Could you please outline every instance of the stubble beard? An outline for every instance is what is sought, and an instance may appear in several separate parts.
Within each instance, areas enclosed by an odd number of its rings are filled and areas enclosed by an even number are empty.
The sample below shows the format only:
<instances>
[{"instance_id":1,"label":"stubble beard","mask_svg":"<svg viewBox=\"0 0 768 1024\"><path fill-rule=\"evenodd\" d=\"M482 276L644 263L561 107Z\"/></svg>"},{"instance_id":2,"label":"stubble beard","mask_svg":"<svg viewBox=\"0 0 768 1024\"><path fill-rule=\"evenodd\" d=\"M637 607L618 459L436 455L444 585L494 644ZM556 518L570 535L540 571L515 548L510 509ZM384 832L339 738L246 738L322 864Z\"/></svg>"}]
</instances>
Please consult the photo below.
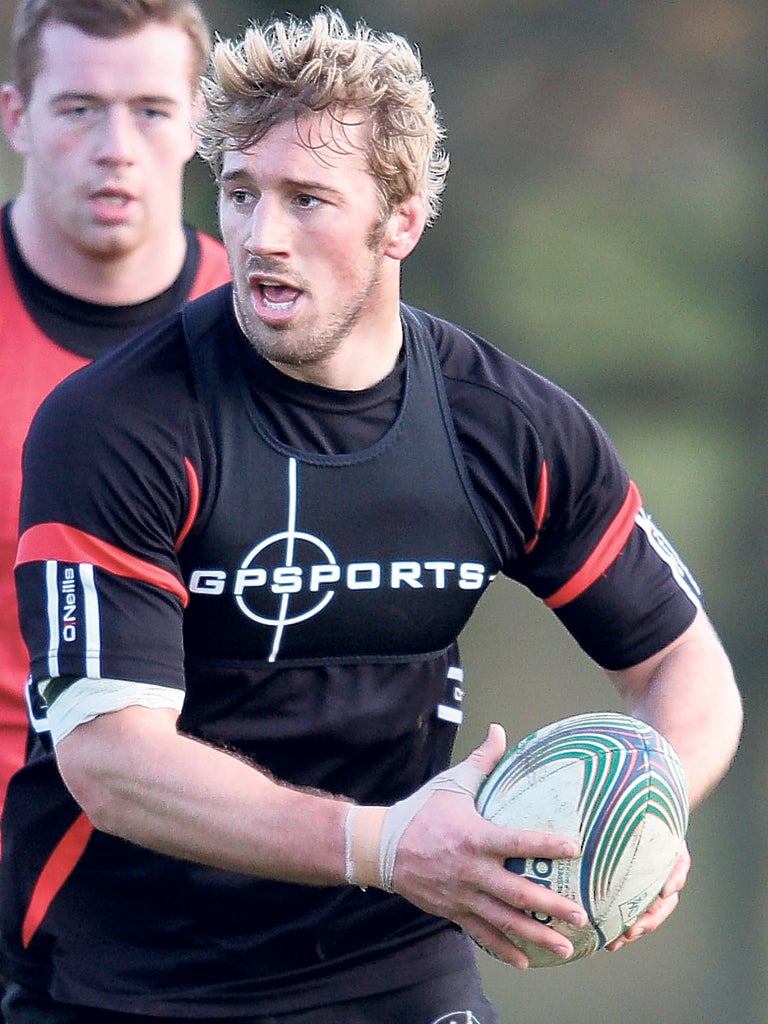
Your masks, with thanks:
<instances>
[{"instance_id":1,"label":"stubble beard","mask_svg":"<svg viewBox=\"0 0 768 1024\"><path fill-rule=\"evenodd\" d=\"M357 295L343 307L332 314L324 325L307 329L291 324L273 326L265 324L254 312L250 300L250 291L244 283L235 286L233 292L235 311L240 326L249 342L256 352L271 363L297 368L321 364L334 355L358 323L380 281L379 265L376 253L372 252L368 279Z\"/></svg>"}]
</instances>

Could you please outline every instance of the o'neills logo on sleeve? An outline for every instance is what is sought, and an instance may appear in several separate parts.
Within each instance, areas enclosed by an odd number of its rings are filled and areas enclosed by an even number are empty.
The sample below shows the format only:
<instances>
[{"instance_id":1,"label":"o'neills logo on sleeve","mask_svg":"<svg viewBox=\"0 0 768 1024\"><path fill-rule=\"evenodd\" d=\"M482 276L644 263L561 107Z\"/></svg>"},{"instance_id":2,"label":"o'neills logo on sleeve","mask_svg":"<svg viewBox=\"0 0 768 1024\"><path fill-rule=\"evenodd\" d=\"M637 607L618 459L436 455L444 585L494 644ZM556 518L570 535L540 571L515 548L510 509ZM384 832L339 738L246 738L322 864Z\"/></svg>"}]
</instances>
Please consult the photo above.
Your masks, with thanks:
<instances>
[{"instance_id":1,"label":"o'neills logo on sleeve","mask_svg":"<svg viewBox=\"0 0 768 1024\"><path fill-rule=\"evenodd\" d=\"M60 656L62 652L79 651L84 660L86 675L101 675L101 628L99 599L94 576L94 565L90 563L68 564L51 559L45 562L46 615L48 631L47 673L52 678L61 675Z\"/></svg>"},{"instance_id":2,"label":"o'neills logo on sleeve","mask_svg":"<svg viewBox=\"0 0 768 1024\"><path fill-rule=\"evenodd\" d=\"M75 570L71 567L65 567L60 584L60 632L62 641L72 643L77 640L78 630L78 604L76 588Z\"/></svg>"}]
</instances>

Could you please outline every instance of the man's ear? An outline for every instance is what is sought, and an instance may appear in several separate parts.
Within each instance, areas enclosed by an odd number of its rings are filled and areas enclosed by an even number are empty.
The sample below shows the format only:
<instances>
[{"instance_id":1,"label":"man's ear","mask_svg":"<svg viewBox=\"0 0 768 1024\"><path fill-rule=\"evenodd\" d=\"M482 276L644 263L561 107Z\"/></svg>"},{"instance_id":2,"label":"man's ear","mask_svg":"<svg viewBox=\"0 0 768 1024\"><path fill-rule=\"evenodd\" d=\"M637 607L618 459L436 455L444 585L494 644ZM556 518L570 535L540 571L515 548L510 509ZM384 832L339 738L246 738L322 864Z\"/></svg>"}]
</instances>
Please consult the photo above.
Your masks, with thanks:
<instances>
[{"instance_id":1,"label":"man's ear","mask_svg":"<svg viewBox=\"0 0 768 1024\"><path fill-rule=\"evenodd\" d=\"M423 195L418 194L400 203L390 215L384 239L384 255L397 260L402 260L412 252L423 234L426 223L426 203Z\"/></svg>"},{"instance_id":2,"label":"man's ear","mask_svg":"<svg viewBox=\"0 0 768 1024\"><path fill-rule=\"evenodd\" d=\"M4 131L15 151L22 156L27 156L29 149L29 142L27 132L26 107L23 99L17 87L12 83L4 83L0 88L0 112Z\"/></svg>"}]
</instances>

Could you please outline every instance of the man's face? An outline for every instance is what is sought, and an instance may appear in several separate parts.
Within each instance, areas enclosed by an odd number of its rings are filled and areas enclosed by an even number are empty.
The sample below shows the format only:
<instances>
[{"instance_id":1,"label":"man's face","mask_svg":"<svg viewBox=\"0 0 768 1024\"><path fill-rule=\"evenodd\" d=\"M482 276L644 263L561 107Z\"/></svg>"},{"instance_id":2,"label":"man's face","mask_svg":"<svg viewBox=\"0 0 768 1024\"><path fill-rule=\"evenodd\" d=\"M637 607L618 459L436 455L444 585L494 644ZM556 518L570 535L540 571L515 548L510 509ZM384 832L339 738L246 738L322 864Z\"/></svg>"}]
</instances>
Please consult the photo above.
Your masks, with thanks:
<instances>
[{"instance_id":1,"label":"man's face","mask_svg":"<svg viewBox=\"0 0 768 1024\"><path fill-rule=\"evenodd\" d=\"M183 169L195 150L191 127L194 111L191 42L181 29L151 24L133 35L112 39L93 38L68 25L53 22L44 28L41 38L43 61L26 106L13 87L3 89L3 119L11 142L24 159L23 193L35 210L39 225L66 251L70 247L96 258L119 258L180 224Z\"/></svg>"},{"instance_id":2,"label":"man's face","mask_svg":"<svg viewBox=\"0 0 768 1024\"><path fill-rule=\"evenodd\" d=\"M309 114L297 124L292 121L277 126L247 152L224 152L221 176L220 223L233 274L236 310L242 327L257 351L295 376L322 381L324 368L333 360L366 358L353 339L373 335L383 309L390 310L397 283L397 265L389 256L396 215L382 219L375 182L366 162L367 125L352 122L342 128L327 114Z\"/></svg>"}]
</instances>

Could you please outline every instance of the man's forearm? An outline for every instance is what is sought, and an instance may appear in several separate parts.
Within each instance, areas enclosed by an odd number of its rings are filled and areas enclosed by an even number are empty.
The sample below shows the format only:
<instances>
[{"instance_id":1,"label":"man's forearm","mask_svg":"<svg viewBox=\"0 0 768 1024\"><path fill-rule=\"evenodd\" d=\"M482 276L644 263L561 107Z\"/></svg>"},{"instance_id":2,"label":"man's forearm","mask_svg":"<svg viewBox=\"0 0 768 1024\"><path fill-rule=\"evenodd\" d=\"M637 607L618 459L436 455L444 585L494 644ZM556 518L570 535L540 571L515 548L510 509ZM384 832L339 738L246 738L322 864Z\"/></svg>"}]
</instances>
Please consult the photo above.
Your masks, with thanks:
<instances>
[{"instance_id":1,"label":"man's forearm","mask_svg":"<svg viewBox=\"0 0 768 1024\"><path fill-rule=\"evenodd\" d=\"M699 804L724 776L737 750L742 724L741 700L729 660L706 616L701 611L687 631L664 651L640 665L622 672L609 673L624 700L630 713L648 722L667 738L681 758L687 778L691 807Z\"/></svg>"},{"instance_id":2,"label":"man's forearm","mask_svg":"<svg viewBox=\"0 0 768 1024\"><path fill-rule=\"evenodd\" d=\"M177 733L174 712L130 707L83 724L58 744L57 755L62 776L76 799L97 828L165 854L237 872L291 882L335 885L344 883L344 822L350 802L277 783L266 773L234 755Z\"/></svg>"}]
</instances>

